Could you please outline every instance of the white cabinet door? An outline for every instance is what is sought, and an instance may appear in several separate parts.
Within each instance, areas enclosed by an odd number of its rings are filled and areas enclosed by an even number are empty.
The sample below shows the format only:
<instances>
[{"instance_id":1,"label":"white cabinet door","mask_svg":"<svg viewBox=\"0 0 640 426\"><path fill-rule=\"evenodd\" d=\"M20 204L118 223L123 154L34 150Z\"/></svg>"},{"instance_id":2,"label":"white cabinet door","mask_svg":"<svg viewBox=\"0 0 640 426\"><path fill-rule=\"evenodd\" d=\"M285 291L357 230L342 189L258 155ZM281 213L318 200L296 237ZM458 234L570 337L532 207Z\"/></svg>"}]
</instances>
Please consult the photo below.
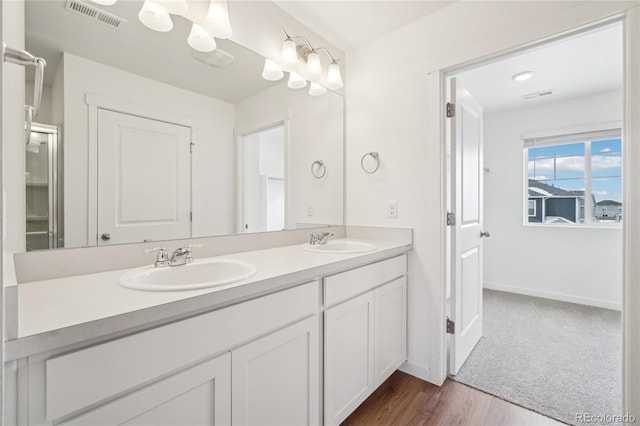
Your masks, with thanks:
<instances>
[{"instance_id":1,"label":"white cabinet door","mask_svg":"<svg viewBox=\"0 0 640 426\"><path fill-rule=\"evenodd\" d=\"M87 413L74 418L61 425L152 425L157 426L184 425L229 425L231 421L231 357L229 352L220 356L192 367L97 408Z\"/></svg>"},{"instance_id":2,"label":"white cabinet door","mask_svg":"<svg viewBox=\"0 0 640 426\"><path fill-rule=\"evenodd\" d=\"M191 208L191 156L190 152L191 128L159 121L101 109L98 115L98 202L97 217L98 229L97 244L102 245L182 238L189 238L191 234L190 212Z\"/></svg>"},{"instance_id":3,"label":"white cabinet door","mask_svg":"<svg viewBox=\"0 0 640 426\"><path fill-rule=\"evenodd\" d=\"M232 416L234 425L294 425L296 426L320 424L320 353L319 316L315 315L232 351Z\"/></svg>"},{"instance_id":4,"label":"white cabinet door","mask_svg":"<svg viewBox=\"0 0 640 426\"><path fill-rule=\"evenodd\" d=\"M359 405L363 402L374 389L374 371L373 366L374 340L374 292L371 291L325 311L325 350L324 422L328 425L336 425L340 423Z\"/></svg>"},{"instance_id":5,"label":"white cabinet door","mask_svg":"<svg viewBox=\"0 0 640 426\"><path fill-rule=\"evenodd\" d=\"M390 376L406 359L406 277L402 277L390 283L375 290L375 349L374 353L375 377L375 384L376 388Z\"/></svg>"}]
</instances>

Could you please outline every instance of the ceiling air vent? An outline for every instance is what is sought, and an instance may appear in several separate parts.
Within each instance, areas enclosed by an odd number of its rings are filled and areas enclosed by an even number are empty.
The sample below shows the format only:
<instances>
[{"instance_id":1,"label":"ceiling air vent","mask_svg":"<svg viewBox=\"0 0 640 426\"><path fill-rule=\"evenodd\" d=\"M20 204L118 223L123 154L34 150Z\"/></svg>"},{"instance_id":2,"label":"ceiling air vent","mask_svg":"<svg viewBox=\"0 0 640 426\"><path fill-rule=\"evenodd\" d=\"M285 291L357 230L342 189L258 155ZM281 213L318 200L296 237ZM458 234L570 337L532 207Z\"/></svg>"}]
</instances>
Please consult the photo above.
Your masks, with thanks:
<instances>
[{"instance_id":1,"label":"ceiling air vent","mask_svg":"<svg viewBox=\"0 0 640 426\"><path fill-rule=\"evenodd\" d=\"M190 55L197 60L202 62L210 66L218 68L224 68L230 65L234 61L234 56L223 50L219 48L211 52L201 52L193 50Z\"/></svg>"},{"instance_id":2,"label":"ceiling air vent","mask_svg":"<svg viewBox=\"0 0 640 426\"><path fill-rule=\"evenodd\" d=\"M553 89L548 89L550 90L546 90L538 92L522 95L523 100L527 100L541 97L551 95L553 94Z\"/></svg>"},{"instance_id":3,"label":"ceiling air vent","mask_svg":"<svg viewBox=\"0 0 640 426\"><path fill-rule=\"evenodd\" d=\"M113 28L118 28L127 22L125 19L121 18L78 0L67 0L66 7L67 10L78 14L90 19L101 23Z\"/></svg>"}]
</instances>

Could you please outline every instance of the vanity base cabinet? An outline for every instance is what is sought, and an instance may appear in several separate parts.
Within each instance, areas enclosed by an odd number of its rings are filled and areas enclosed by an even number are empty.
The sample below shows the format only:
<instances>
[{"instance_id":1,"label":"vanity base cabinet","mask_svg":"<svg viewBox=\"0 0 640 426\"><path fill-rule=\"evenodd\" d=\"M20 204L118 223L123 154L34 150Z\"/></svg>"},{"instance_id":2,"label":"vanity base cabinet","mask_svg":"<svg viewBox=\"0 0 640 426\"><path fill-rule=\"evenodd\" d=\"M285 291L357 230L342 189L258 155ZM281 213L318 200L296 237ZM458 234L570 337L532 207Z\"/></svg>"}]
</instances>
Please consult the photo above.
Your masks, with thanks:
<instances>
[{"instance_id":1,"label":"vanity base cabinet","mask_svg":"<svg viewBox=\"0 0 640 426\"><path fill-rule=\"evenodd\" d=\"M319 314L252 342L232 351L232 424L237 425L320 425L320 325Z\"/></svg>"},{"instance_id":2,"label":"vanity base cabinet","mask_svg":"<svg viewBox=\"0 0 640 426\"><path fill-rule=\"evenodd\" d=\"M329 305L324 314L324 422L328 425L338 425L345 419L406 360L406 330L407 318L406 299L407 295L406 266L406 257L403 255L329 277L324 281L325 303Z\"/></svg>"},{"instance_id":3,"label":"vanity base cabinet","mask_svg":"<svg viewBox=\"0 0 640 426\"><path fill-rule=\"evenodd\" d=\"M231 354L227 353L197 365L125 396L66 422L60 423L61 425L88 426L112 424L133 426L138 425L168 426L175 425L193 426L202 425L227 425L231 423Z\"/></svg>"}]
</instances>

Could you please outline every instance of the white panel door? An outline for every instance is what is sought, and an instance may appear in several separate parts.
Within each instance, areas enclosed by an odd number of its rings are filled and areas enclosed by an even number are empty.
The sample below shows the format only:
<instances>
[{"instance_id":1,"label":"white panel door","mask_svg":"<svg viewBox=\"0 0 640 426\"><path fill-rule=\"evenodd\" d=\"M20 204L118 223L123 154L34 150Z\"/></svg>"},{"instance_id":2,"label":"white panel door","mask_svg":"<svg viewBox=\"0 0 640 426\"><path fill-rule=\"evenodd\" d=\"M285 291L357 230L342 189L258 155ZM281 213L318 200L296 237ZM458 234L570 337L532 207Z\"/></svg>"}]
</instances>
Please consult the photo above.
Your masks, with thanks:
<instances>
[{"instance_id":1,"label":"white panel door","mask_svg":"<svg viewBox=\"0 0 640 426\"><path fill-rule=\"evenodd\" d=\"M181 238L189 238L191 234L190 212L191 208L191 159L190 155L191 129L186 127L159 121L101 109L98 115L98 227L97 244L101 245Z\"/></svg>"},{"instance_id":2,"label":"white panel door","mask_svg":"<svg viewBox=\"0 0 640 426\"><path fill-rule=\"evenodd\" d=\"M228 352L215 358L197 365L132 393L61 424L65 425L126 425L130 426L141 425L167 426L178 425L184 426L225 425L231 424L231 356Z\"/></svg>"},{"instance_id":3,"label":"white panel door","mask_svg":"<svg viewBox=\"0 0 640 426\"><path fill-rule=\"evenodd\" d=\"M293 426L314 425L320 424L320 330L319 314L273 333L232 351L232 420L234 425Z\"/></svg>"},{"instance_id":4,"label":"white panel door","mask_svg":"<svg viewBox=\"0 0 640 426\"><path fill-rule=\"evenodd\" d=\"M483 208L482 204L483 172L483 131L482 108L466 89L457 85L454 77L451 81L451 98L456 106L455 117L450 119L452 157L456 160L452 161L452 192L453 210L456 215L456 223L453 230L452 241L452 315L455 322L455 329L450 350L450 373L455 375L459 370L481 337L482 333L482 262Z\"/></svg>"},{"instance_id":5,"label":"white panel door","mask_svg":"<svg viewBox=\"0 0 640 426\"><path fill-rule=\"evenodd\" d=\"M324 367L324 424L329 425L338 425L356 408L368 397L375 388L373 361L374 347L374 291L365 294L338 305L325 311Z\"/></svg>"},{"instance_id":6,"label":"white panel door","mask_svg":"<svg viewBox=\"0 0 640 426\"><path fill-rule=\"evenodd\" d=\"M400 367L406 359L406 324L407 320L406 305L406 277L401 277L375 290L375 301L374 305L375 317L374 325L375 331L375 349L374 354L375 376L375 388L380 385Z\"/></svg>"}]
</instances>

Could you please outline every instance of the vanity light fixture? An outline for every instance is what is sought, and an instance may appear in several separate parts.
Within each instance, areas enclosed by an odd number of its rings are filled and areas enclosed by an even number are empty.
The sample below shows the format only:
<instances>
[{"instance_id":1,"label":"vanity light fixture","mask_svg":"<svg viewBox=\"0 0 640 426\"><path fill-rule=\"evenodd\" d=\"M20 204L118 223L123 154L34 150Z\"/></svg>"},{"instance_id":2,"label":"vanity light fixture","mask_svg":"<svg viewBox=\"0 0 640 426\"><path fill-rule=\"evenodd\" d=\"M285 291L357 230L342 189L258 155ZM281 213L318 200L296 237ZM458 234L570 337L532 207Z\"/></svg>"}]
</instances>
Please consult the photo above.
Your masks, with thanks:
<instances>
[{"instance_id":1,"label":"vanity light fixture","mask_svg":"<svg viewBox=\"0 0 640 426\"><path fill-rule=\"evenodd\" d=\"M276 63L266 58L262 74L262 76L265 80L272 81L276 81L281 79L284 75L283 71L280 68Z\"/></svg>"},{"instance_id":2,"label":"vanity light fixture","mask_svg":"<svg viewBox=\"0 0 640 426\"><path fill-rule=\"evenodd\" d=\"M187 0L145 0L143 6L138 15L141 22L150 29L161 32L170 31L173 27L171 15L180 15L194 23L187 39L188 44L194 49L201 52L210 52L215 50L217 46L215 38L226 39L232 37L232 31L228 13L227 0L210 0L206 15L200 19L185 16L189 11ZM99 3L113 0L91 0Z\"/></svg>"},{"instance_id":3,"label":"vanity light fixture","mask_svg":"<svg viewBox=\"0 0 640 426\"><path fill-rule=\"evenodd\" d=\"M525 81L531 78L533 74L533 71L524 71L514 74L511 78L513 79L512 80L520 82Z\"/></svg>"},{"instance_id":4,"label":"vanity light fixture","mask_svg":"<svg viewBox=\"0 0 640 426\"><path fill-rule=\"evenodd\" d=\"M319 96L327 93L327 88L332 89L338 89L344 87L338 62L327 49L322 47L314 48L306 38L301 36L291 36L283 29L285 37L282 47L279 69L282 73L281 79L284 75L283 71L289 72L288 87L294 89L304 88L307 84L307 81L311 82L309 94L313 96ZM320 59L320 52L324 52L331 60L325 80L326 87L319 83L323 78L323 71ZM265 72L270 69L276 63L269 59L265 59L265 64L262 76L267 80L275 81L276 71ZM295 40L301 40L301 44L297 44Z\"/></svg>"}]
</instances>

